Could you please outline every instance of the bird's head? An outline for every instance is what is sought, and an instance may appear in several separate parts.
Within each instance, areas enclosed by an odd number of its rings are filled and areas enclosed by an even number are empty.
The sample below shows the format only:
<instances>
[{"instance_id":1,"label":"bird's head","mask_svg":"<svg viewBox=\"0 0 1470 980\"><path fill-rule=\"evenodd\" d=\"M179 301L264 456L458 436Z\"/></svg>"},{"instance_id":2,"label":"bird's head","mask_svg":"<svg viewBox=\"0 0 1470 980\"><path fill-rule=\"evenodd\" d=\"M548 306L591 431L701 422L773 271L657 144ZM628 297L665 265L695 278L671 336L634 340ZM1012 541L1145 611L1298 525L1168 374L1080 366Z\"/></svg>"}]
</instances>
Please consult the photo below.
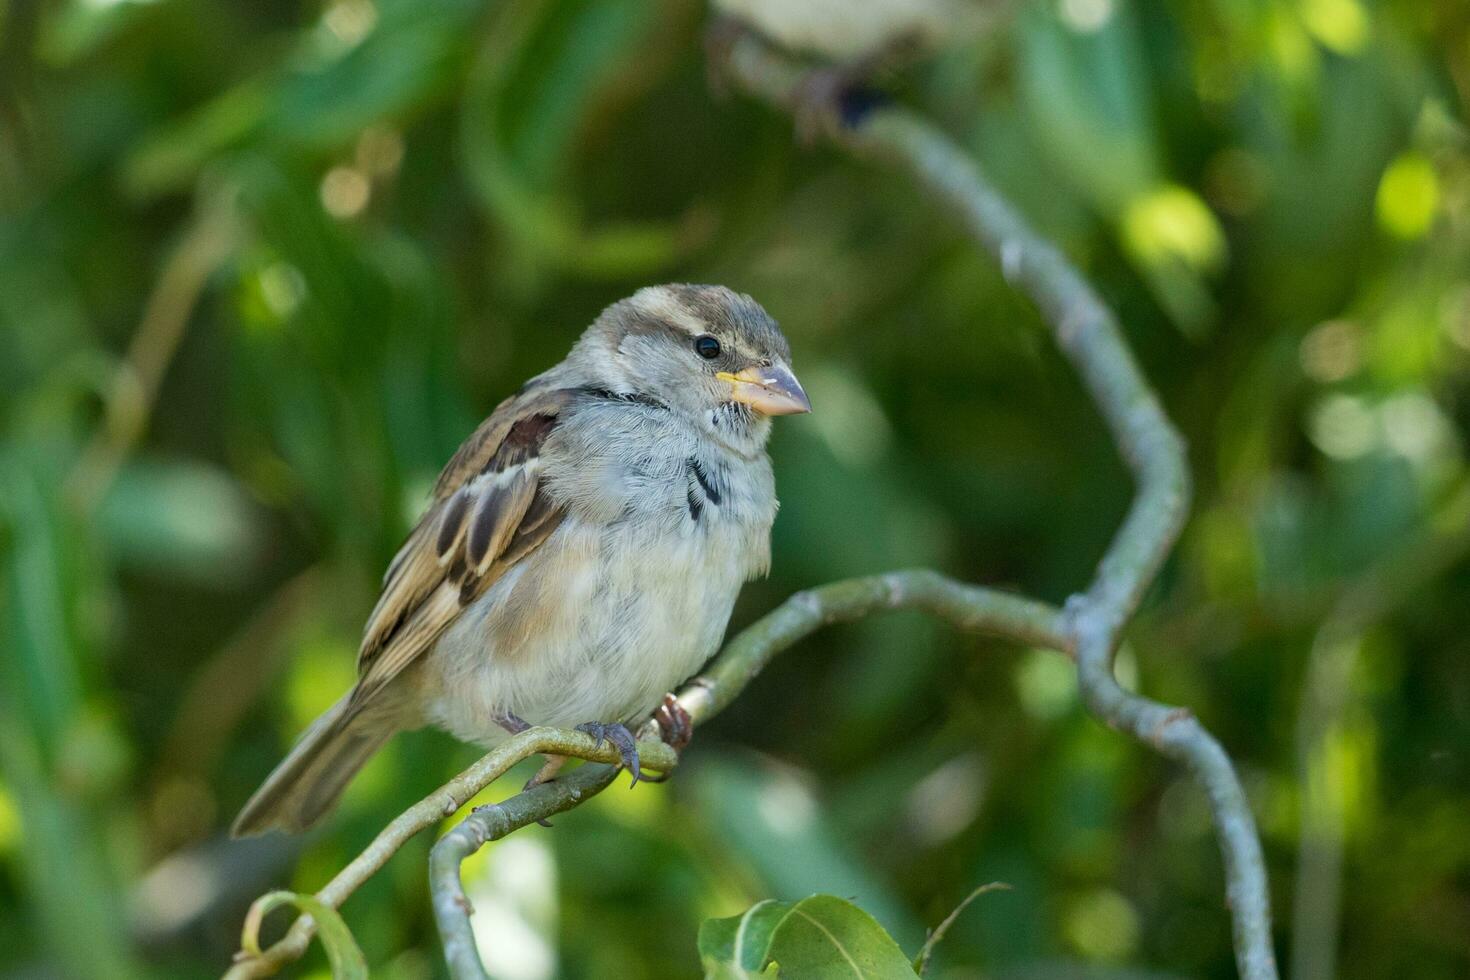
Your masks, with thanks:
<instances>
[{"instance_id":1,"label":"bird's head","mask_svg":"<svg viewBox=\"0 0 1470 980\"><path fill-rule=\"evenodd\" d=\"M576 352L583 365L617 393L652 398L689 417L715 438L740 451L758 449L767 436L770 416L810 412L810 402L790 368L790 347L774 320L750 297L720 286L676 284L648 287L609 307L586 333Z\"/></svg>"}]
</instances>

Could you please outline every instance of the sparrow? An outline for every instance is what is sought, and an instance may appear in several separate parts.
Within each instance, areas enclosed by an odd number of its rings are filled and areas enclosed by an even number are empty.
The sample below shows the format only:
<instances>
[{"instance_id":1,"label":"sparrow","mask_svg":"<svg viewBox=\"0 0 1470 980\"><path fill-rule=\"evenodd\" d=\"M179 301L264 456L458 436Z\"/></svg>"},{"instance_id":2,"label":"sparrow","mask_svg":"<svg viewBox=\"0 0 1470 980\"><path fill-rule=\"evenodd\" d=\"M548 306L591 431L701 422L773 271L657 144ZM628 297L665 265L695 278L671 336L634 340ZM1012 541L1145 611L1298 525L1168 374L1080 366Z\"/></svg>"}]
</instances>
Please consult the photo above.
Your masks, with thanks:
<instances>
[{"instance_id":1,"label":"sparrow","mask_svg":"<svg viewBox=\"0 0 1470 980\"><path fill-rule=\"evenodd\" d=\"M754 299L721 286L673 284L645 288L603 310L561 363L534 378L500 404L459 449L439 476L428 507L385 572L380 598L364 626L355 686L311 725L245 806L231 829L235 836L304 829L321 820L368 759L398 731L434 725L467 742L491 747L530 725L576 727L612 742L637 782L637 752L629 725L655 714L670 744L687 742L687 720L667 691L696 672L717 650L742 583L767 572L777 499L766 443L773 416L810 412L809 400L790 368L790 348L777 324Z\"/></svg>"},{"instance_id":2,"label":"sparrow","mask_svg":"<svg viewBox=\"0 0 1470 980\"><path fill-rule=\"evenodd\" d=\"M799 135L808 142L819 130L840 125L845 101L883 68L924 57L977 35L993 22L1000 0L711 0L716 16L706 40L712 65L721 65L741 33L752 31L789 53L818 58L824 65L807 74L798 95L797 122Z\"/></svg>"}]
</instances>

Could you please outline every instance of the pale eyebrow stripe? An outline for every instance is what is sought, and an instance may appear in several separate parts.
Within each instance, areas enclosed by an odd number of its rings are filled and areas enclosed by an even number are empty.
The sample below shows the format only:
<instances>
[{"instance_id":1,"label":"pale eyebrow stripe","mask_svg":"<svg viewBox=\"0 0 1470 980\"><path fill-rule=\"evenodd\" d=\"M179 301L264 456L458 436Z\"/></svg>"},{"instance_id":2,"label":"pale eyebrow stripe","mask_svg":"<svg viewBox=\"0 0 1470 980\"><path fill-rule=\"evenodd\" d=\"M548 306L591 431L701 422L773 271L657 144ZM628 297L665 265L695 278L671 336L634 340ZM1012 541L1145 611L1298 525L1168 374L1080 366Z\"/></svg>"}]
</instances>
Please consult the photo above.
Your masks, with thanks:
<instances>
[{"instance_id":1,"label":"pale eyebrow stripe","mask_svg":"<svg viewBox=\"0 0 1470 980\"><path fill-rule=\"evenodd\" d=\"M709 326L700 319L696 313L664 286L642 288L633 297L634 305L643 312L676 325L690 334L701 334L709 331Z\"/></svg>"}]
</instances>

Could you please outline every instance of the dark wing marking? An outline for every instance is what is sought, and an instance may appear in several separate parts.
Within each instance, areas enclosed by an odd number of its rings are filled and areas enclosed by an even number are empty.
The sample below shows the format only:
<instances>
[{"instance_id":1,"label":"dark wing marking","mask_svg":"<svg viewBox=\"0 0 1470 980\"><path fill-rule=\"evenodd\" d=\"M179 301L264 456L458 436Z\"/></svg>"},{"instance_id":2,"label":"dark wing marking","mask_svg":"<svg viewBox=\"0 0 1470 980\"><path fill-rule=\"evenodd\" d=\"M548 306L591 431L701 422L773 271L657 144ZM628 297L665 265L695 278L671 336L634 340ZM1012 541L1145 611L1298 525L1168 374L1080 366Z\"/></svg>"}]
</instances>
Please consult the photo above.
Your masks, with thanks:
<instances>
[{"instance_id":1,"label":"dark wing marking","mask_svg":"<svg viewBox=\"0 0 1470 980\"><path fill-rule=\"evenodd\" d=\"M366 625L358 660L359 679L350 702L349 718L423 653L459 615L511 566L543 543L563 518L562 512L540 488L541 449L577 392L568 389L540 390L531 388L502 403L450 460L435 486L434 501L389 567L381 596Z\"/></svg>"}]
</instances>

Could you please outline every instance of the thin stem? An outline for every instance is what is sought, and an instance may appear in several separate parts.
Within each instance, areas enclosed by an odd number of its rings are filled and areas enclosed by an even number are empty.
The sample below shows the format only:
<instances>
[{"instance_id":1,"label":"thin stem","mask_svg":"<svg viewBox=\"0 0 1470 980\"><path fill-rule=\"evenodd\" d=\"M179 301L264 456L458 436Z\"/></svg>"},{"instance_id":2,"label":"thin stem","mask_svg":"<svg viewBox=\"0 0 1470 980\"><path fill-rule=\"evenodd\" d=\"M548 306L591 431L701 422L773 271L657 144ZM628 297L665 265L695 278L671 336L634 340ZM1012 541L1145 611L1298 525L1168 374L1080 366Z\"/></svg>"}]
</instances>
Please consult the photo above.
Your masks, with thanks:
<instances>
[{"instance_id":1,"label":"thin stem","mask_svg":"<svg viewBox=\"0 0 1470 980\"><path fill-rule=\"evenodd\" d=\"M1344 734L1344 718L1359 696L1353 685L1366 633L1470 554L1470 483L1463 483L1427 522L1427 528L1405 540L1347 584L1316 632L1309 650L1297 717L1296 752L1301 811L1292 917L1291 975L1298 980L1326 980L1337 975L1346 821L1342 788L1336 784L1329 758L1334 738Z\"/></svg>"},{"instance_id":2,"label":"thin stem","mask_svg":"<svg viewBox=\"0 0 1470 980\"><path fill-rule=\"evenodd\" d=\"M234 250L237 234L237 220L231 191L204 192L193 219L170 254L149 297L123 361L117 367L105 399L102 422L66 478L64 491L68 500L84 514L102 498L119 469L144 432L166 372L181 343L193 313L210 277Z\"/></svg>"}]
</instances>

